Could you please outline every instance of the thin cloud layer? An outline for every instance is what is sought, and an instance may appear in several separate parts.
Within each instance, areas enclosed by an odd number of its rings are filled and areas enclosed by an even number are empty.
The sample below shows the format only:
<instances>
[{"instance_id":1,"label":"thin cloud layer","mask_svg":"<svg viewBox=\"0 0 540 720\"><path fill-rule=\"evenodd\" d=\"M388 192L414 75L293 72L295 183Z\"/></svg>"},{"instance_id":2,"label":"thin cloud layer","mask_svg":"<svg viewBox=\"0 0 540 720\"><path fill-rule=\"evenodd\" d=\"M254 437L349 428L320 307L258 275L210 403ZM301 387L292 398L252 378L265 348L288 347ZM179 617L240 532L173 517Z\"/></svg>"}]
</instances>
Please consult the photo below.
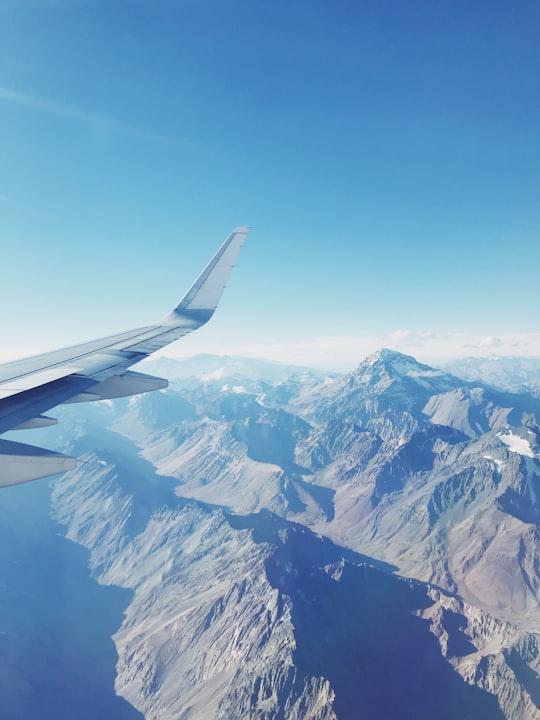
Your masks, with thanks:
<instances>
[{"instance_id":1,"label":"thin cloud layer","mask_svg":"<svg viewBox=\"0 0 540 720\"><path fill-rule=\"evenodd\" d=\"M153 142L180 147L180 143L176 140L158 133L141 129L105 114L91 112L66 103L59 102L38 96L20 92L0 86L0 101L4 101L62 117L86 126L92 132L98 135L105 136L118 133Z\"/></svg>"},{"instance_id":2,"label":"thin cloud layer","mask_svg":"<svg viewBox=\"0 0 540 720\"><path fill-rule=\"evenodd\" d=\"M242 344L226 343L221 338L218 344L210 338L186 338L183 343L164 352L166 356L181 358L204 352L221 355L225 354L267 359L285 363L297 364L339 371L350 371L366 356L384 347L414 356L421 361L434 363L471 356L488 356L494 354L512 356L540 357L540 333L514 335L486 336L463 333L438 333L426 331L397 330L386 336L330 336L301 339L295 342Z\"/></svg>"}]
</instances>

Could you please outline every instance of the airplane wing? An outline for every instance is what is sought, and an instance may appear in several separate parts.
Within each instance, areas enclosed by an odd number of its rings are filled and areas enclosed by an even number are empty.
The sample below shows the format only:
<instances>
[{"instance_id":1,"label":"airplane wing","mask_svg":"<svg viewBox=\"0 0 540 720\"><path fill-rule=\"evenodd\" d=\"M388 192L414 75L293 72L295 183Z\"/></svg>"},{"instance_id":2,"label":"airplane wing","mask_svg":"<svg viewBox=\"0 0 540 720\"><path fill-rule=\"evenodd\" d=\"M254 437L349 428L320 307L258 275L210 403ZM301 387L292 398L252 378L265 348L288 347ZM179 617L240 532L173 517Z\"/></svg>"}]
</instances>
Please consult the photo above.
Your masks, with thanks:
<instances>
[{"instance_id":1,"label":"airplane wing","mask_svg":"<svg viewBox=\"0 0 540 720\"><path fill-rule=\"evenodd\" d=\"M161 348L205 324L214 313L249 228L243 225L232 232L183 298L172 311L157 323L67 348L0 365L0 434L10 430L35 428L55 424L56 420L43 414L59 404L116 398L168 387L168 381L127 369ZM73 469L76 465L76 459L52 451L0 438L0 487L21 483Z\"/></svg>"}]
</instances>

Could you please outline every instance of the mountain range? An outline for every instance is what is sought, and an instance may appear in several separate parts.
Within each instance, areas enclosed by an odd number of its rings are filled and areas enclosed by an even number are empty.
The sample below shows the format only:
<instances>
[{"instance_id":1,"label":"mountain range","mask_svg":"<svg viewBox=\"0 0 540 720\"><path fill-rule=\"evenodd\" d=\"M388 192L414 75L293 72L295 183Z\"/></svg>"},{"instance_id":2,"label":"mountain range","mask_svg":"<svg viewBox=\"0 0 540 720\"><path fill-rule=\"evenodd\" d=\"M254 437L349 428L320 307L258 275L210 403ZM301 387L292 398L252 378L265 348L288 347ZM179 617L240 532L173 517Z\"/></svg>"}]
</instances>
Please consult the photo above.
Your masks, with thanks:
<instances>
[{"instance_id":1,"label":"mountain range","mask_svg":"<svg viewBox=\"0 0 540 720\"><path fill-rule=\"evenodd\" d=\"M176 381L170 390L84 408L64 406L62 428L39 430L39 440L82 458L77 470L53 480L5 489L0 496L3 588L0 592L0 702L10 718L37 717L231 719L475 718L521 720L540 718L539 588L540 400L514 363L513 380L491 384L467 374L433 368L399 353L381 349L344 377L236 358L199 357L165 369Z\"/></svg>"}]
</instances>

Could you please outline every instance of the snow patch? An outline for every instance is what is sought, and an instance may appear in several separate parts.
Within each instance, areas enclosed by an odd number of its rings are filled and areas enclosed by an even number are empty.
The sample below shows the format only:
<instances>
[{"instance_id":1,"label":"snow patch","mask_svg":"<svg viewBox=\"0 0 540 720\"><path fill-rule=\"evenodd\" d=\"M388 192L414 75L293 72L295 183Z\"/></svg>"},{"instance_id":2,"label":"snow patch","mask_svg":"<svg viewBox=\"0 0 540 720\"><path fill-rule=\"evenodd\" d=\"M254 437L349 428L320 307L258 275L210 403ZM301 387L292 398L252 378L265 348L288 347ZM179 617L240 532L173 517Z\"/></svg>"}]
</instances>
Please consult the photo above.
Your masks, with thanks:
<instances>
[{"instance_id":1,"label":"snow patch","mask_svg":"<svg viewBox=\"0 0 540 720\"><path fill-rule=\"evenodd\" d=\"M225 373L225 368L219 368L210 372L206 372L200 373L197 377L200 381L205 382L213 381L214 380L218 380L224 377Z\"/></svg>"},{"instance_id":2,"label":"snow patch","mask_svg":"<svg viewBox=\"0 0 540 720\"><path fill-rule=\"evenodd\" d=\"M224 384L221 388L221 392L225 392L229 391L236 394L247 393L247 388L246 390L245 386L239 385L230 386L229 384Z\"/></svg>"},{"instance_id":3,"label":"snow patch","mask_svg":"<svg viewBox=\"0 0 540 720\"><path fill-rule=\"evenodd\" d=\"M508 446L511 451L527 457L534 458L535 456L530 444L529 441L510 432L507 434L500 434L499 437L504 444Z\"/></svg>"},{"instance_id":4,"label":"snow patch","mask_svg":"<svg viewBox=\"0 0 540 720\"><path fill-rule=\"evenodd\" d=\"M501 471L504 464L502 460L494 457L488 454L483 455L484 460L485 459L490 460L496 464L498 470Z\"/></svg>"}]
</instances>

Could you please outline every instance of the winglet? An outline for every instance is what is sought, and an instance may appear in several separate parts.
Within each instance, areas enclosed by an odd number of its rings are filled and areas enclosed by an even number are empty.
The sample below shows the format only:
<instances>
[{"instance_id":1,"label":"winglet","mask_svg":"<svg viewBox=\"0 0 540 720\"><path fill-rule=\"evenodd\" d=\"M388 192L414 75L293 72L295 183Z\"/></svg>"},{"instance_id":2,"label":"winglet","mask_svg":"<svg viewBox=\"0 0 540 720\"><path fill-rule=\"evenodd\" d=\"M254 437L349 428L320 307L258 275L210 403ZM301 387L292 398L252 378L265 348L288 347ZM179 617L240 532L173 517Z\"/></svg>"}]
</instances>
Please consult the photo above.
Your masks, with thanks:
<instances>
[{"instance_id":1,"label":"winglet","mask_svg":"<svg viewBox=\"0 0 540 720\"><path fill-rule=\"evenodd\" d=\"M179 316L188 317L202 324L208 321L216 309L239 252L249 231L249 226L241 226L233 230L212 259L179 303L170 314L167 319L172 320Z\"/></svg>"}]
</instances>

